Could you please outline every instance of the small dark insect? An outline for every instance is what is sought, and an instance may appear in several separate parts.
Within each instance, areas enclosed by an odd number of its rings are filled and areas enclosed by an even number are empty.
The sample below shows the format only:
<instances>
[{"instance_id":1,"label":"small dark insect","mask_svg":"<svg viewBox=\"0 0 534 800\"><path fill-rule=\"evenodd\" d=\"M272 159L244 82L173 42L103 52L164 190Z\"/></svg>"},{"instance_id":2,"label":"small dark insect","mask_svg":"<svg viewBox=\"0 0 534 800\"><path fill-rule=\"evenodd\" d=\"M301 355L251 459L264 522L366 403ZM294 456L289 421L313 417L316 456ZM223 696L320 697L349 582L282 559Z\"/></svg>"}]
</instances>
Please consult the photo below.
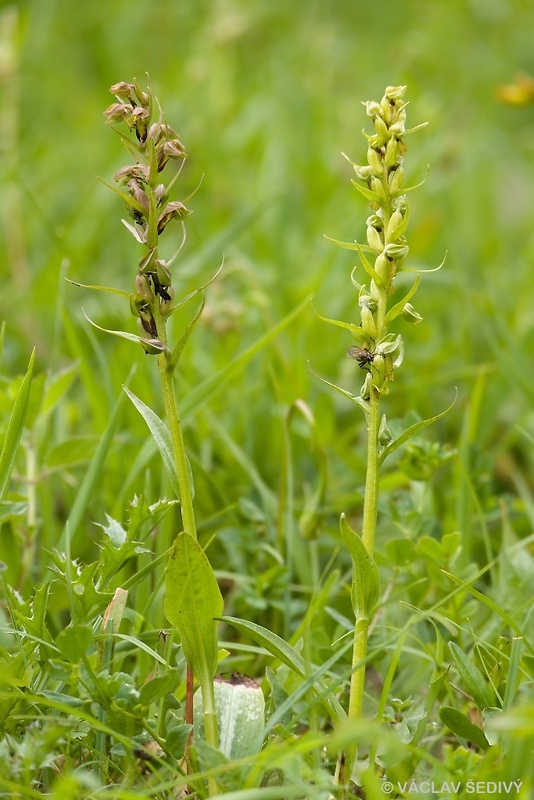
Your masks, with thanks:
<instances>
[{"instance_id":1,"label":"small dark insect","mask_svg":"<svg viewBox=\"0 0 534 800\"><path fill-rule=\"evenodd\" d=\"M369 349L356 346L351 346L347 352L347 356L354 359L358 362L361 369L368 369L368 365L372 364L375 358L375 354L370 351Z\"/></svg>"}]
</instances>

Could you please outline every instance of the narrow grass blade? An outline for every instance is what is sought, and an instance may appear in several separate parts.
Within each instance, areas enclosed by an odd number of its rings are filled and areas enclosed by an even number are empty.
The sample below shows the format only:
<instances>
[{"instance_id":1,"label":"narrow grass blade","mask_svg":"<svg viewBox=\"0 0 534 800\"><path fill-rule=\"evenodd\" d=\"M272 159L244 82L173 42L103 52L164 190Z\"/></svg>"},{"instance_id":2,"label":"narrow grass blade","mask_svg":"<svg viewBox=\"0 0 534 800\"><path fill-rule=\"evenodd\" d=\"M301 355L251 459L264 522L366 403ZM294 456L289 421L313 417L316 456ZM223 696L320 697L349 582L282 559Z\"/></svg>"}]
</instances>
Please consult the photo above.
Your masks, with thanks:
<instances>
[{"instance_id":1,"label":"narrow grass blade","mask_svg":"<svg viewBox=\"0 0 534 800\"><path fill-rule=\"evenodd\" d=\"M519 665L523 641L521 637L514 637L512 640L511 652L507 671L505 691L503 701L503 710L507 710L512 707L518 683L519 669Z\"/></svg>"},{"instance_id":2,"label":"narrow grass blade","mask_svg":"<svg viewBox=\"0 0 534 800\"><path fill-rule=\"evenodd\" d=\"M278 635L255 623L233 617L227 616L219 618L224 621L246 634L256 642L262 646L277 659L291 668L302 678L309 678L309 671L303 658L296 650ZM324 700L334 720L340 720L346 716L340 704L334 698L325 696ZM315 688L322 692L325 687L322 681L315 681Z\"/></svg>"},{"instance_id":3,"label":"narrow grass blade","mask_svg":"<svg viewBox=\"0 0 534 800\"><path fill-rule=\"evenodd\" d=\"M476 589L468 583L463 581L443 568L442 572L456 584L464 589L503 620L523 641L525 646L530 652L534 654L534 646L532 646L522 630L514 619L500 606L494 601Z\"/></svg>"},{"instance_id":4,"label":"narrow grass blade","mask_svg":"<svg viewBox=\"0 0 534 800\"><path fill-rule=\"evenodd\" d=\"M229 382L245 368L247 364L267 346L280 333L293 322L296 317L310 304L307 298L303 303L296 308L279 323L242 352L228 365L212 375L187 393L180 404L180 409L182 422L186 421L201 407L213 397L217 395ZM140 451L125 480L122 488L123 494L128 490L135 478L154 454L155 449L153 441L147 440L147 445Z\"/></svg>"},{"instance_id":5,"label":"narrow grass blade","mask_svg":"<svg viewBox=\"0 0 534 800\"><path fill-rule=\"evenodd\" d=\"M0 457L0 502L4 497L7 491L11 473L25 422L28 407L35 356L35 348L30 357L28 368L17 394L8 425Z\"/></svg>"},{"instance_id":6,"label":"narrow grass blade","mask_svg":"<svg viewBox=\"0 0 534 800\"><path fill-rule=\"evenodd\" d=\"M124 395L121 392L111 413L108 424L102 436L82 482L80 486L68 518L57 545L60 549L64 548L68 532L71 543L76 535L80 526L86 510L93 496L95 489L101 481L103 469L108 452L110 448L124 400ZM128 378L128 382L136 369L132 369Z\"/></svg>"},{"instance_id":7,"label":"narrow grass blade","mask_svg":"<svg viewBox=\"0 0 534 800\"><path fill-rule=\"evenodd\" d=\"M237 356L226 366L209 377L188 393L181 403L181 415L183 420L192 414L202 405L214 396L223 390L226 385L238 374L242 371L247 364L297 318L300 313L309 305L308 297L284 318Z\"/></svg>"},{"instance_id":8,"label":"narrow grass blade","mask_svg":"<svg viewBox=\"0 0 534 800\"><path fill-rule=\"evenodd\" d=\"M161 456L175 495L179 499L180 495L175 463L173 453L171 435L166 425L156 413L145 404L132 392L125 385L124 390L145 421L153 437Z\"/></svg>"}]
</instances>

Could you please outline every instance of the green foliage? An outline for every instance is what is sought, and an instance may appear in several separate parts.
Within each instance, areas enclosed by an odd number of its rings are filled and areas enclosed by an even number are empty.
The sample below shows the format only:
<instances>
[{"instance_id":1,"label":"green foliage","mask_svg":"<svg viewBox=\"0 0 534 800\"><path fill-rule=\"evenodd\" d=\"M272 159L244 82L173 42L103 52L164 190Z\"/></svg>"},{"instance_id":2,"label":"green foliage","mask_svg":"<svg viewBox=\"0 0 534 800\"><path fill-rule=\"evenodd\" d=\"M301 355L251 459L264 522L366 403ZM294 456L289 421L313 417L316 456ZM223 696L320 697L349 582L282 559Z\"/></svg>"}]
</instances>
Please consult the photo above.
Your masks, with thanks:
<instances>
[{"instance_id":1,"label":"green foliage","mask_svg":"<svg viewBox=\"0 0 534 800\"><path fill-rule=\"evenodd\" d=\"M532 792L534 621L532 612L534 503L532 281L532 91L529 84L534 8L518 2L429 3L418 0L388 4L378 18L376 3L163 1L121 0L102 10L99 4L21 0L0 8L0 235L1 307L0 441L3 500L0 510L0 794L15 798L177 797L191 784L202 797L210 769L225 800L340 799L345 790L332 784L338 750L357 741L361 759L355 777L371 800L384 796L383 781L523 781L521 797ZM201 743L196 757L200 773L183 775L190 730L185 714L186 668L183 650L163 614L165 566L182 519L176 492L144 418L124 394L123 385L167 425L152 359L125 339L105 335L88 324L79 307L101 328L138 335L125 307L140 253L119 220L124 200L102 185L123 163L122 145L100 121L112 81L146 74L191 154L179 177L188 208L187 241L169 226L162 239L166 256L181 247L177 298L189 298L169 320L183 430L194 484L199 547L207 552L224 599L226 616L219 624L219 671L247 673L261 682L268 712L261 753L251 762L231 762ZM352 240L365 241L364 197L350 197L351 169L339 151L365 159L361 101L394 84L408 84L411 116L430 125L407 141L407 186L426 181L410 199L410 263L419 274L446 259L445 268L423 278L415 299L425 325L413 325L414 275L400 274L386 320L403 336L407 356L384 403L387 415L375 553L381 588L371 619L362 725L332 732L332 721L345 715L351 658L353 560L338 529L342 510L352 530L362 531L365 423L355 411L362 374L356 361L345 357L348 335L364 347L356 299L348 284L355 265L369 284L369 253ZM129 593L117 632L102 623L118 588ZM325 317L350 326L326 326L310 309L309 297ZM457 401L430 429L423 424L449 405L457 388ZM350 249L335 248L324 235L349 240ZM409 214L388 233L403 237ZM205 287L205 307L197 319L201 287ZM35 346L31 386L25 375ZM116 293L87 290L108 283Z\"/></svg>"}]
</instances>

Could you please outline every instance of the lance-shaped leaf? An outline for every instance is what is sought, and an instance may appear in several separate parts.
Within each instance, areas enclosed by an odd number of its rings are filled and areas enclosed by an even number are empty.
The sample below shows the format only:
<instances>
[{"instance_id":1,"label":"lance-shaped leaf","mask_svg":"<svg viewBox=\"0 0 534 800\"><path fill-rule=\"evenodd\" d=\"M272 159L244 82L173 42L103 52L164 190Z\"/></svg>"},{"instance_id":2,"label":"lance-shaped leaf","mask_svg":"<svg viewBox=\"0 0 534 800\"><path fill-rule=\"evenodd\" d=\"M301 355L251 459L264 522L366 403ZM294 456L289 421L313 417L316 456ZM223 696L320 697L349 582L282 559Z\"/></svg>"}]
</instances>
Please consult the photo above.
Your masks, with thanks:
<instances>
[{"instance_id":1,"label":"lance-shaped leaf","mask_svg":"<svg viewBox=\"0 0 534 800\"><path fill-rule=\"evenodd\" d=\"M489 743L486 737L480 728L475 725L467 716L458 710L449 706L445 706L440 709L439 714L441 720L460 740L465 746L469 742L473 742L480 750L486 751L489 747Z\"/></svg>"},{"instance_id":2,"label":"lance-shaped leaf","mask_svg":"<svg viewBox=\"0 0 534 800\"><path fill-rule=\"evenodd\" d=\"M350 528L346 520L345 514L341 514L340 521L340 529L342 537L352 557L353 566L351 595L353 608L356 619L369 619L379 595L379 574L375 561L367 551L360 536Z\"/></svg>"},{"instance_id":3,"label":"lance-shaped leaf","mask_svg":"<svg viewBox=\"0 0 534 800\"><path fill-rule=\"evenodd\" d=\"M21 384L12 410L0 456L0 501L5 496L20 440L24 426L28 408L35 356L35 351L33 349L29 362L27 371Z\"/></svg>"},{"instance_id":4,"label":"lance-shaped leaf","mask_svg":"<svg viewBox=\"0 0 534 800\"><path fill-rule=\"evenodd\" d=\"M145 404L132 392L128 388L124 386L124 390L145 421L152 435L160 453L172 487L177 498L180 499L180 494L175 462L170 431L158 415L149 407ZM191 475L190 480L192 487Z\"/></svg>"},{"instance_id":5,"label":"lance-shaped leaf","mask_svg":"<svg viewBox=\"0 0 534 800\"><path fill-rule=\"evenodd\" d=\"M496 701L494 692L492 688L485 680L483 675L477 667L463 652L454 642L449 642L449 647L457 669L464 682L466 688L473 698L479 709L483 709L495 706Z\"/></svg>"},{"instance_id":6,"label":"lance-shaped leaf","mask_svg":"<svg viewBox=\"0 0 534 800\"><path fill-rule=\"evenodd\" d=\"M183 532L177 536L171 551L166 572L164 611L168 620L179 632L186 661L201 685L212 678L216 671L218 658L218 646L216 632L218 622L216 618L221 616L224 606L223 599L212 568L201 546L190 534Z\"/></svg>"},{"instance_id":7,"label":"lance-shaped leaf","mask_svg":"<svg viewBox=\"0 0 534 800\"><path fill-rule=\"evenodd\" d=\"M422 430L429 426L449 412L456 402L456 395L453 403L443 411L432 417L421 421L411 426L398 437L380 451L380 462L382 463L386 457L411 438Z\"/></svg>"}]
</instances>

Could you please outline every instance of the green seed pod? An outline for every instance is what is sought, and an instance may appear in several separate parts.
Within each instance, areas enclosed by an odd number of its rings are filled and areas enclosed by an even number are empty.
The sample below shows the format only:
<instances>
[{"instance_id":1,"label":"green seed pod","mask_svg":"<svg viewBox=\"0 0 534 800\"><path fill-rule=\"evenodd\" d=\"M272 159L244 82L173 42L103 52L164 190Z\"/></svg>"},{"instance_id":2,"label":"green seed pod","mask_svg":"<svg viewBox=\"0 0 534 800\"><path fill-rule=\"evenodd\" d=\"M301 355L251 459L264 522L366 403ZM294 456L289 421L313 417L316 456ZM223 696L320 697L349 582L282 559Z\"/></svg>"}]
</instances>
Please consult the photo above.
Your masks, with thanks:
<instances>
[{"instance_id":1,"label":"green seed pod","mask_svg":"<svg viewBox=\"0 0 534 800\"><path fill-rule=\"evenodd\" d=\"M254 680L245 676L236 675L227 680L219 677L214 678L215 707L219 733L219 749L229 760L239 759L258 754L261 749L265 719L265 702L262 690ZM203 705L201 692L197 689L193 698L194 720L194 736L204 737Z\"/></svg>"}]
</instances>

